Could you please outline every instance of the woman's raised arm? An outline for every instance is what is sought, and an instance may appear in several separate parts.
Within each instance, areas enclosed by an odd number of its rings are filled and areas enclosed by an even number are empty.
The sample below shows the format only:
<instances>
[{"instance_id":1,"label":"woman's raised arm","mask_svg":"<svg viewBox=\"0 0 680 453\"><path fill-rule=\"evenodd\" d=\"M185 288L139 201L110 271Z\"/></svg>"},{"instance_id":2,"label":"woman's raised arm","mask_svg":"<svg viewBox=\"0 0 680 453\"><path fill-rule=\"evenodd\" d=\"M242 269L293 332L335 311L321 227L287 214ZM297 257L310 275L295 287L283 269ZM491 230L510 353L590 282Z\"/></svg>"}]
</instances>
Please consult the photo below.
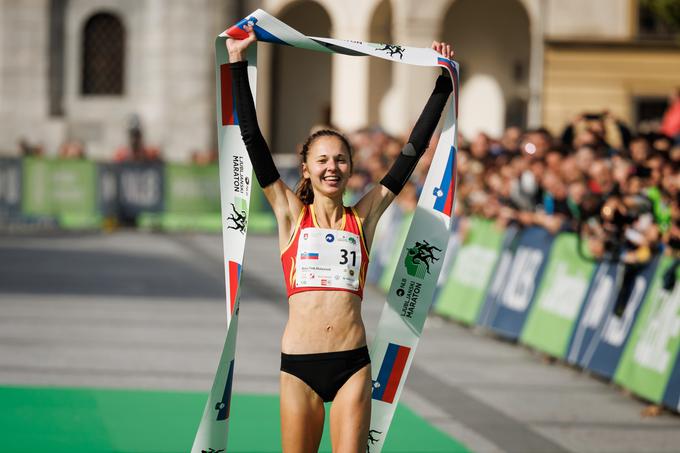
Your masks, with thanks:
<instances>
[{"instance_id":1,"label":"woman's raised arm","mask_svg":"<svg viewBox=\"0 0 680 453\"><path fill-rule=\"evenodd\" d=\"M357 203L356 208L358 214L362 220L367 242L371 242L375 228L381 215L401 190L409 179L419 160L425 152L438 123L449 96L453 89L452 81L445 71L436 80L434 89L427 102L410 135L408 141L388 172L378 185L370 191ZM432 48L447 58L453 57L454 52L447 43L433 42Z\"/></svg>"},{"instance_id":2,"label":"woman's raised arm","mask_svg":"<svg viewBox=\"0 0 680 453\"><path fill-rule=\"evenodd\" d=\"M241 40L228 38L226 43L230 61L230 68L232 75L232 86L241 133L257 179L268 201L272 207L279 226L279 236L287 239L294 223L302 208L302 203L294 193L283 182L277 169L268 146L259 128L256 113L255 105L250 88L247 71L247 62L244 58L247 47L257 40L251 26L246 26L244 30L248 32L248 38Z\"/></svg>"}]
</instances>

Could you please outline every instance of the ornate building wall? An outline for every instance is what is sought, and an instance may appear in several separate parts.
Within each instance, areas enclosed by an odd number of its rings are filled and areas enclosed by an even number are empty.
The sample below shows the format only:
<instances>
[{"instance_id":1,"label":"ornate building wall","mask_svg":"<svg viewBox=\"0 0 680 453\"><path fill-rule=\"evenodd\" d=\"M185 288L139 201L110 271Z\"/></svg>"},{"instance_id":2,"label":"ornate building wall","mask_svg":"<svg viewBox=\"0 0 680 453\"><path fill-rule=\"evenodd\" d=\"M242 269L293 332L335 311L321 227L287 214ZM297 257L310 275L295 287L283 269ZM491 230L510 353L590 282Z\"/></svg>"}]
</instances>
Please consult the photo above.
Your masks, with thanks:
<instances>
[{"instance_id":1,"label":"ornate building wall","mask_svg":"<svg viewBox=\"0 0 680 453\"><path fill-rule=\"evenodd\" d=\"M132 114L139 116L148 143L161 147L167 160L187 161L192 151L209 149L215 145L213 50L214 37L228 25L259 6L308 34L428 47L433 40L449 39L456 47L462 67L461 131L470 136L481 130L497 135L507 123L536 126L544 123L558 131L570 117L586 109L610 108L628 122L635 120L635 98L664 95L678 82L678 45L644 46L636 39L637 0L354 0L5 0L0 0L0 152L16 152L20 138L42 144L51 155L65 139L84 140L90 157L109 160L116 148L126 143L126 131ZM436 71L364 58L320 55L261 44L259 54L258 109L261 126L276 153L291 153L314 124L329 122L345 130L378 124L395 135L407 134L430 92ZM82 91L82 47L84 23L98 11L118 16L125 30L124 87L121 95L85 95Z\"/></svg>"}]
</instances>

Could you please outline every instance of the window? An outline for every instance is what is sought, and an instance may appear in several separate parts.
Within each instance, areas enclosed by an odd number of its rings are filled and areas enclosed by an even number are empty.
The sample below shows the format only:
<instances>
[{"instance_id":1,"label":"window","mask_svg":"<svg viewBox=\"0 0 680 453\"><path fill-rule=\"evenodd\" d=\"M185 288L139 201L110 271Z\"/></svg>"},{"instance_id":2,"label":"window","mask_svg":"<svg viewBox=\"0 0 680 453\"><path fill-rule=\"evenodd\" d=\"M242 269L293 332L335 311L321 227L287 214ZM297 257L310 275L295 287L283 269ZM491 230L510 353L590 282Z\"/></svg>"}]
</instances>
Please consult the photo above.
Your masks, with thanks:
<instances>
[{"instance_id":1,"label":"window","mask_svg":"<svg viewBox=\"0 0 680 453\"><path fill-rule=\"evenodd\" d=\"M638 6L638 38L645 40L673 40L675 36L676 31L669 21L670 17L662 13L666 11L660 3L670 3L668 2L659 2L655 0L640 0Z\"/></svg>"},{"instance_id":2,"label":"window","mask_svg":"<svg viewBox=\"0 0 680 453\"><path fill-rule=\"evenodd\" d=\"M124 75L125 31L120 20L112 14L104 13L98 13L89 18L84 27L82 60L82 95L122 95L124 86Z\"/></svg>"},{"instance_id":3,"label":"window","mask_svg":"<svg viewBox=\"0 0 680 453\"><path fill-rule=\"evenodd\" d=\"M660 126L663 115L668 106L668 100L666 97L650 96L639 96L633 98L634 116L635 114L634 121L637 129L642 132L650 132L656 129Z\"/></svg>"}]
</instances>

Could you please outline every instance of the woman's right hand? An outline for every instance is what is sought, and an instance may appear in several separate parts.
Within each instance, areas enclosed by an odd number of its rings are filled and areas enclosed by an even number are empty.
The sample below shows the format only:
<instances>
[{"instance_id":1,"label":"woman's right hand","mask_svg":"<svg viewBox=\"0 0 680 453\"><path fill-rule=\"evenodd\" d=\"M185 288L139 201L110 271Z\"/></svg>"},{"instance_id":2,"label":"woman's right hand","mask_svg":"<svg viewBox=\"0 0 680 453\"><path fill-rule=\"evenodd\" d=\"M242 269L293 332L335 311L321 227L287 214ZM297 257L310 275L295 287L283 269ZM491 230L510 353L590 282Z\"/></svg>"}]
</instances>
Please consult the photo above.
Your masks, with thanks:
<instances>
[{"instance_id":1,"label":"woman's right hand","mask_svg":"<svg viewBox=\"0 0 680 453\"><path fill-rule=\"evenodd\" d=\"M244 60L246 51L250 44L257 41L256 36L251 25L245 25L244 29L248 34L248 38L241 40L231 38L227 38L226 43L230 63L232 63Z\"/></svg>"},{"instance_id":2,"label":"woman's right hand","mask_svg":"<svg viewBox=\"0 0 680 453\"><path fill-rule=\"evenodd\" d=\"M455 56L455 52L447 42L441 42L433 41L431 48L442 55L444 58L451 59Z\"/></svg>"}]
</instances>

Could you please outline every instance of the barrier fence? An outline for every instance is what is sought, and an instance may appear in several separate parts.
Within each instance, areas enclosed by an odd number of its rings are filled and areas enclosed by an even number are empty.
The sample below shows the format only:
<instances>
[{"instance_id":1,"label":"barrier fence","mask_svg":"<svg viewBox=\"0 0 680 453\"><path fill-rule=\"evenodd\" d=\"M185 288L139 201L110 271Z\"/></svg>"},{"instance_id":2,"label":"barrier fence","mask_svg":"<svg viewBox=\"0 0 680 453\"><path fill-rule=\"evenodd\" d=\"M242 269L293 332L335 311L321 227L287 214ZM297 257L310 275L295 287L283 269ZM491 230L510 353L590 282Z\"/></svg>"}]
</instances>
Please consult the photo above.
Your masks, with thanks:
<instances>
[{"instance_id":1,"label":"barrier fence","mask_svg":"<svg viewBox=\"0 0 680 453\"><path fill-rule=\"evenodd\" d=\"M125 223L135 223L141 227L162 229L170 231L187 229L212 232L221 232L219 174L217 164L203 166L166 163L100 163L84 160L62 160L39 158L0 158L0 224L23 224L46 223L66 229L100 228L107 220L119 220ZM255 232L270 232L275 230L275 219L259 188L253 188L248 229Z\"/></svg>"},{"instance_id":2,"label":"barrier fence","mask_svg":"<svg viewBox=\"0 0 680 453\"><path fill-rule=\"evenodd\" d=\"M679 260L661 253L644 266L635 267L609 261L595 262L578 251L580 245L576 234L567 232L554 235L539 227L499 229L493 221L474 217L467 219L467 227L452 231L452 238L434 306L434 312L465 324L482 326L499 335L514 340L608 379L649 401L680 412L680 307ZM139 226L173 231L186 229L215 232L221 231L218 165L144 164L132 163L110 164L81 161L34 158L0 158L0 223L46 223L68 229L99 228L108 219L135 219ZM402 216L397 211L389 212L376 233L368 278L385 291L399 259L399 253L412 216ZM249 229L259 232L275 232L275 219L260 190L254 185L250 206ZM235 206L234 219L239 217Z\"/></svg>"},{"instance_id":3,"label":"barrier fence","mask_svg":"<svg viewBox=\"0 0 680 453\"><path fill-rule=\"evenodd\" d=\"M644 266L626 266L621 262L596 261L585 255L576 233L562 232L554 236L541 228L498 228L493 221L472 217L450 252L454 254L435 303L434 313L467 324L481 326L500 336L516 340L523 344L613 381L640 397L678 412L680 408L680 307L679 260L663 254L657 256ZM390 262L376 265L370 270L388 272L398 264L393 256ZM404 226L395 225L397 231Z\"/></svg>"},{"instance_id":4,"label":"barrier fence","mask_svg":"<svg viewBox=\"0 0 680 453\"><path fill-rule=\"evenodd\" d=\"M557 358L566 360L588 371L613 381L650 402L664 405L674 411L680 411L680 284L676 283L680 272L679 259L664 255L657 256L644 266L637 267L606 261L596 263L577 251L580 245L576 234L564 232L553 236L541 228L531 227L520 230L513 226L503 230L496 228L490 221L471 218L469 232L458 249L450 272L434 308L435 313L470 325L476 324Z\"/></svg>"}]
</instances>

